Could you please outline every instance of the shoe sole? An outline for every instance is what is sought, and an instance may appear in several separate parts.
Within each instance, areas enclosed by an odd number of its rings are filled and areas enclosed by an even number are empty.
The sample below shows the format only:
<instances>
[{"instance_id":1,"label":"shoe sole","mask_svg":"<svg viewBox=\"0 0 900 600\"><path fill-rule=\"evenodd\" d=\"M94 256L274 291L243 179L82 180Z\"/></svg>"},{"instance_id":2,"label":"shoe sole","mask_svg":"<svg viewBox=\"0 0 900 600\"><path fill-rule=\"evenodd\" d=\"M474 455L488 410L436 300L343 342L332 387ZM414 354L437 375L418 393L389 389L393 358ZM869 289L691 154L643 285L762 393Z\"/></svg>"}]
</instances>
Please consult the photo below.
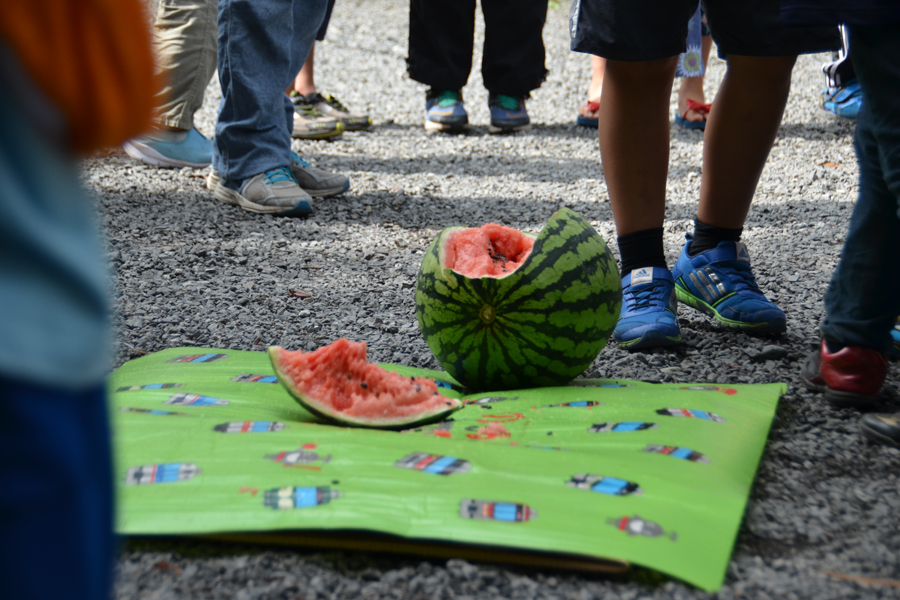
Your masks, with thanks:
<instances>
[{"instance_id":1,"label":"shoe sole","mask_svg":"<svg viewBox=\"0 0 900 600\"><path fill-rule=\"evenodd\" d=\"M783 321L774 321L763 323L749 323L731 320L720 315L717 310L701 299L693 295L687 290L682 287L676 282L675 287L677 297L680 302L709 315L713 317L716 322L724 328L734 331L741 331L746 333L769 334L778 335L786 332L786 323Z\"/></svg>"},{"instance_id":2,"label":"shoe sole","mask_svg":"<svg viewBox=\"0 0 900 600\"><path fill-rule=\"evenodd\" d=\"M424 123L424 127L426 131L456 132L461 132L468 128L468 121L456 124L440 123L426 119Z\"/></svg>"},{"instance_id":3,"label":"shoe sole","mask_svg":"<svg viewBox=\"0 0 900 600\"><path fill-rule=\"evenodd\" d=\"M626 350L632 351L675 346L682 342L681 336L671 337L662 335L657 332L651 331L647 331L639 338L633 340L621 341L614 339L619 346Z\"/></svg>"},{"instance_id":4,"label":"shoe sole","mask_svg":"<svg viewBox=\"0 0 900 600\"><path fill-rule=\"evenodd\" d=\"M296 139L315 140L332 138L340 136L346 130L342 129L322 132L292 132L292 137Z\"/></svg>"},{"instance_id":5,"label":"shoe sole","mask_svg":"<svg viewBox=\"0 0 900 600\"><path fill-rule=\"evenodd\" d=\"M338 195L347 191L350 187L350 182L346 181L343 186L318 190L312 190L301 187L310 197L317 198L323 198ZM215 192L221 180L220 176L211 171L206 180L206 186L208 190ZM227 200L222 200L230 203L234 203ZM226 186L225 190L231 191Z\"/></svg>"},{"instance_id":6,"label":"shoe sole","mask_svg":"<svg viewBox=\"0 0 900 600\"><path fill-rule=\"evenodd\" d=\"M211 163L194 163L172 159L164 156L151 148L142 144L130 140L123 143L123 148L130 157L153 166L169 168L179 168L188 167L196 169L208 167Z\"/></svg>"},{"instance_id":7,"label":"shoe sole","mask_svg":"<svg viewBox=\"0 0 900 600\"><path fill-rule=\"evenodd\" d=\"M510 127L505 127L497 126L493 124L489 125L488 132L491 134L512 133L527 130L531 128L531 124L529 123L527 124L518 126Z\"/></svg>"},{"instance_id":8,"label":"shoe sole","mask_svg":"<svg viewBox=\"0 0 900 600\"><path fill-rule=\"evenodd\" d=\"M243 197L240 193L225 186L219 183L214 190L214 196L216 199L226 203L239 206L251 212L262 214L269 214L274 216L297 217L304 217L313 213L312 208L308 201L302 200L293 208L286 210L282 208L272 207L256 204Z\"/></svg>"},{"instance_id":9,"label":"shoe sole","mask_svg":"<svg viewBox=\"0 0 900 600\"><path fill-rule=\"evenodd\" d=\"M859 425L861 433L870 441L896 448L900 448L900 443L896 440L877 431L868 427L862 419Z\"/></svg>"}]
</instances>

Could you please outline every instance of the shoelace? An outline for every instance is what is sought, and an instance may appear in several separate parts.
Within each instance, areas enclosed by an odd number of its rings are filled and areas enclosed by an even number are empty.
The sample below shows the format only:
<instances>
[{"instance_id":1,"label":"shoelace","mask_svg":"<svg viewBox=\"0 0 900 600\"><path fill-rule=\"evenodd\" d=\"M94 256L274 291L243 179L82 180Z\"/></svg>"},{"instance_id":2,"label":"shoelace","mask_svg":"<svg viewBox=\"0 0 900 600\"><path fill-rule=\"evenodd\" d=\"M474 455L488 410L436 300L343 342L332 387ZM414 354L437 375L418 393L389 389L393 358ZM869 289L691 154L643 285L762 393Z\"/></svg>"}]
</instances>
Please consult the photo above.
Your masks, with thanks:
<instances>
[{"instance_id":1,"label":"shoelace","mask_svg":"<svg viewBox=\"0 0 900 600\"><path fill-rule=\"evenodd\" d=\"M321 96L324 102L333 108L342 112L349 113L349 109L344 105L334 96L330 94L325 94Z\"/></svg>"},{"instance_id":2,"label":"shoelace","mask_svg":"<svg viewBox=\"0 0 900 600\"><path fill-rule=\"evenodd\" d=\"M449 107L457 104L461 102L461 96L458 92L450 90L446 90L439 93L437 97L437 104L443 108Z\"/></svg>"},{"instance_id":3,"label":"shoelace","mask_svg":"<svg viewBox=\"0 0 900 600\"><path fill-rule=\"evenodd\" d=\"M297 153L292 151L291 153L292 163L301 167L305 169L306 168L311 166L311 163L306 161Z\"/></svg>"},{"instance_id":4,"label":"shoelace","mask_svg":"<svg viewBox=\"0 0 900 600\"><path fill-rule=\"evenodd\" d=\"M651 307L655 305L665 307L668 298L665 292L666 285L661 281L656 281L641 286L636 290L634 286L630 286L624 290L625 300L630 306L630 310L638 310Z\"/></svg>"},{"instance_id":5,"label":"shoelace","mask_svg":"<svg viewBox=\"0 0 900 600\"><path fill-rule=\"evenodd\" d=\"M265 184L269 185L285 181L292 181L296 183L296 180L293 175L287 167L279 167L269 170L264 173L264 180Z\"/></svg>"},{"instance_id":6,"label":"shoelace","mask_svg":"<svg viewBox=\"0 0 900 600\"><path fill-rule=\"evenodd\" d=\"M314 106L299 104L301 105L295 104L294 106L296 111L300 113L303 117L313 119L325 116Z\"/></svg>"},{"instance_id":7,"label":"shoelace","mask_svg":"<svg viewBox=\"0 0 900 600\"><path fill-rule=\"evenodd\" d=\"M516 110L520 109L520 103L518 98L512 96L500 94L494 97L494 103L498 105L502 108L509 111Z\"/></svg>"}]
</instances>

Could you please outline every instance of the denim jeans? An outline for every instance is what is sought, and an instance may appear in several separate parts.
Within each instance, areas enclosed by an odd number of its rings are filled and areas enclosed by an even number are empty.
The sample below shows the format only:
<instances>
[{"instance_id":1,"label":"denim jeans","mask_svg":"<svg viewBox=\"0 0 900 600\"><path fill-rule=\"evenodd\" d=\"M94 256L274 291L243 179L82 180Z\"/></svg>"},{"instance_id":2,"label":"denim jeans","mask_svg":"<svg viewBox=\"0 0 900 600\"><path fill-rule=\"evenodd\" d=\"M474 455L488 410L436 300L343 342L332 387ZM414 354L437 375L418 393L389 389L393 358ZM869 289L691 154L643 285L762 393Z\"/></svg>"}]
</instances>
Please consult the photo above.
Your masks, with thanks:
<instances>
[{"instance_id":1,"label":"denim jeans","mask_svg":"<svg viewBox=\"0 0 900 600\"><path fill-rule=\"evenodd\" d=\"M900 311L900 25L850 26L851 57L862 89L863 103L857 126L855 144L860 169L859 196L850 221L848 234L839 263L825 296L826 317L819 330L826 339L844 344L885 350L890 342L890 331Z\"/></svg>"},{"instance_id":2,"label":"denim jeans","mask_svg":"<svg viewBox=\"0 0 900 600\"><path fill-rule=\"evenodd\" d=\"M290 150L294 108L285 93L305 61L324 17L327 0L219 0L218 68L222 95L215 135L213 164L225 179L239 181L277 167L290 165Z\"/></svg>"}]
</instances>

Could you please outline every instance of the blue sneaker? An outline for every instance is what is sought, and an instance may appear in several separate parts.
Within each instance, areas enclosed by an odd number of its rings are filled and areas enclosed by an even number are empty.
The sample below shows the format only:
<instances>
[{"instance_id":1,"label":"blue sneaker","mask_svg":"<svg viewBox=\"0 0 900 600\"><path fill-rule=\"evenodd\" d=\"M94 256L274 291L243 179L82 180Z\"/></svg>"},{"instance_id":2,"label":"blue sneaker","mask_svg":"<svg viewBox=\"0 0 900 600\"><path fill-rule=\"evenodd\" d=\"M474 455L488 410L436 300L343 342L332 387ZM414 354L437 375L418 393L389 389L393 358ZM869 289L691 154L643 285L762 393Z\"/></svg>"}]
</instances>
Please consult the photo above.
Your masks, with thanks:
<instances>
[{"instance_id":1,"label":"blue sneaker","mask_svg":"<svg viewBox=\"0 0 900 600\"><path fill-rule=\"evenodd\" d=\"M430 131L462 131L468 124L468 116L463 103L461 92L452 90L437 91L431 90L426 95L426 105L425 130Z\"/></svg>"},{"instance_id":2,"label":"blue sneaker","mask_svg":"<svg viewBox=\"0 0 900 600\"><path fill-rule=\"evenodd\" d=\"M492 94L489 99L489 107L491 115L491 122L489 128L489 133L507 133L524 130L530 128L530 119L525 106L524 98L500 94L494 95Z\"/></svg>"},{"instance_id":3,"label":"blue sneaker","mask_svg":"<svg viewBox=\"0 0 900 600\"><path fill-rule=\"evenodd\" d=\"M888 356L892 358L896 358L900 357L900 317L898 317L892 330L891 331L891 345L888 350Z\"/></svg>"},{"instance_id":4,"label":"blue sneaker","mask_svg":"<svg viewBox=\"0 0 900 600\"><path fill-rule=\"evenodd\" d=\"M830 94L828 89L822 91L822 105L823 109L832 114L839 117L849 119L857 119L860 110L863 104L863 99L861 87L856 79L852 79L847 82L845 86Z\"/></svg>"},{"instance_id":5,"label":"blue sneaker","mask_svg":"<svg viewBox=\"0 0 900 600\"><path fill-rule=\"evenodd\" d=\"M127 154L133 158L154 166L179 168L183 167L202 168L211 165L213 142L205 137L195 128L184 133L183 137L173 132L161 132L157 135L150 134L127 141L123 147ZM182 139L173 142L169 137Z\"/></svg>"},{"instance_id":6,"label":"blue sneaker","mask_svg":"<svg viewBox=\"0 0 900 600\"><path fill-rule=\"evenodd\" d=\"M622 347L629 350L635 350L676 345L681 342L680 329L677 318L677 304L672 273L668 269L657 267L646 267L633 270L622 279L623 300L619 318L611 337Z\"/></svg>"},{"instance_id":7,"label":"blue sneaker","mask_svg":"<svg viewBox=\"0 0 900 600\"><path fill-rule=\"evenodd\" d=\"M783 311L769 301L760 290L751 269L750 258L745 245L740 242L722 242L716 247L691 258L688 253L692 240L692 234L686 234L687 241L673 271L676 293L680 301L710 315L724 328L752 333L779 334L786 331L786 321Z\"/></svg>"}]
</instances>

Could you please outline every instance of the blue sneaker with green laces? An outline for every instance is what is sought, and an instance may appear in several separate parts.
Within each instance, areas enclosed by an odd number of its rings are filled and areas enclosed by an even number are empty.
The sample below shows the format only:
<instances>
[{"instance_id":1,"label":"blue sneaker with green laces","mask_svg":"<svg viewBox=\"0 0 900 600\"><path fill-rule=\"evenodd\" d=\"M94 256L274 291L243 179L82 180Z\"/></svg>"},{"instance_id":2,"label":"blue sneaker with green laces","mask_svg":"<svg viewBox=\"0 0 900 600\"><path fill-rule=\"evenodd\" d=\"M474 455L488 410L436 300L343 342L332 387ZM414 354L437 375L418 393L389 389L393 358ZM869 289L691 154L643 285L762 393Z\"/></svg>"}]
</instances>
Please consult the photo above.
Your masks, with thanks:
<instances>
[{"instance_id":1,"label":"blue sneaker with green laces","mask_svg":"<svg viewBox=\"0 0 900 600\"><path fill-rule=\"evenodd\" d=\"M424 126L427 131L462 131L468 124L468 116L464 106L461 92L456 90L444 90L440 91L430 90L426 95L426 113Z\"/></svg>"},{"instance_id":2,"label":"blue sneaker with green laces","mask_svg":"<svg viewBox=\"0 0 900 600\"><path fill-rule=\"evenodd\" d=\"M667 268L653 267L645 267L633 270L622 279L623 298L619 319L614 329L612 337L620 347L630 350L639 350L676 345L681 342L680 329L677 317L677 304L672 273Z\"/></svg>"},{"instance_id":3,"label":"blue sneaker with green laces","mask_svg":"<svg viewBox=\"0 0 900 600\"><path fill-rule=\"evenodd\" d=\"M489 106L491 117L491 122L489 128L489 133L509 133L530 128L530 119L525 106L525 98L499 94L491 94L489 100Z\"/></svg>"},{"instance_id":4,"label":"blue sneaker with green laces","mask_svg":"<svg viewBox=\"0 0 900 600\"><path fill-rule=\"evenodd\" d=\"M779 334L786 331L785 313L765 297L757 283L751 269L750 258L745 245L740 242L720 242L717 247L690 257L689 252L693 237L687 233L687 241L673 271L676 295L680 301L710 315L724 328L762 334Z\"/></svg>"}]
</instances>

